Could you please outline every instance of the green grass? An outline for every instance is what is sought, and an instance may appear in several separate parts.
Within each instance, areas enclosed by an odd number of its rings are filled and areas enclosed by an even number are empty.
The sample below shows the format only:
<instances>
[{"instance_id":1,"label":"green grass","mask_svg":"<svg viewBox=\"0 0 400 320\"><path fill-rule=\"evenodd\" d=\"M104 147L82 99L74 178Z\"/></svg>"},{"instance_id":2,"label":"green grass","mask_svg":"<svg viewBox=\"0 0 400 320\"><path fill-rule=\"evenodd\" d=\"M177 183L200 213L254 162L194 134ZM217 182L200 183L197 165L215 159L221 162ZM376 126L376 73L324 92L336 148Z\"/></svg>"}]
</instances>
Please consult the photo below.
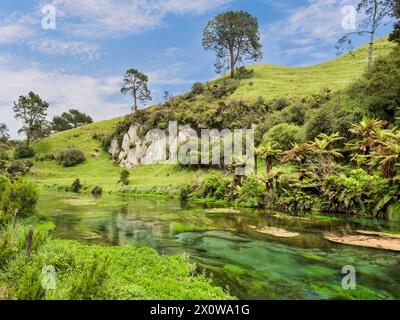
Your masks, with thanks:
<instances>
[{"instance_id":1,"label":"green grass","mask_svg":"<svg viewBox=\"0 0 400 320\"><path fill-rule=\"evenodd\" d=\"M227 300L235 299L221 288L214 286L210 282L185 255L173 256L159 256L155 250L148 248L135 248L127 246L90 246L67 240L52 240L49 236L55 225L43 216L36 215L24 220L19 220L14 229L12 223L0 229L0 299L37 300L131 300L167 300L171 299L182 300ZM42 285L44 276L43 266L53 266L56 275L55 290L45 290ZM34 231L31 256L28 260L25 253L27 233L31 225Z\"/></svg>"},{"instance_id":2,"label":"green grass","mask_svg":"<svg viewBox=\"0 0 400 320\"><path fill-rule=\"evenodd\" d=\"M318 93L322 90L328 88L334 91L337 91L345 88L360 77L367 67L368 55L368 46L366 45L354 51L354 56L347 54L341 56L334 60L312 66L304 67L287 67L264 64L253 65L246 67L255 71L252 74L245 76L240 86L230 98L240 98L246 100L254 100L261 96L267 100L280 97L293 98L303 97ZM375 58L380 56L387 55L394 45L387 41L387 36L376 41L375 48ZM254 85L249 85L251 81Z\"/></svg>"},{"instance_id":3,"label":"green grass","mask_svg":"<svg viewBox=\"0 0 400 320\"><path fill-rule=\"evenodd\" d=\"M35 161L30 178L40 187L61 187L70 186L75 179L79 178L87 188L95 187L96 185L102 187L104 191L114 191L119 189L118 183L120 173L122 169L114 163L109 154L103 150L100 141L93 139L93 133L102 134L111 133L121 118L118 118L99 122L71 130L55 134L48 138L33 145L37 154L44 155L52 154L56 156L61 151L70 147L77 148L84 152L87 160L82 164L69 168L65 168L55 161ZM154 165L138 167L130 170L130 177L129 181L131 185L141 186L160 185L158 186L175 185L185 181L196 179L204 174L202 170L195 170L183 169L176 165L166 165L156 164Z\"/></svg>"}]
</instances>

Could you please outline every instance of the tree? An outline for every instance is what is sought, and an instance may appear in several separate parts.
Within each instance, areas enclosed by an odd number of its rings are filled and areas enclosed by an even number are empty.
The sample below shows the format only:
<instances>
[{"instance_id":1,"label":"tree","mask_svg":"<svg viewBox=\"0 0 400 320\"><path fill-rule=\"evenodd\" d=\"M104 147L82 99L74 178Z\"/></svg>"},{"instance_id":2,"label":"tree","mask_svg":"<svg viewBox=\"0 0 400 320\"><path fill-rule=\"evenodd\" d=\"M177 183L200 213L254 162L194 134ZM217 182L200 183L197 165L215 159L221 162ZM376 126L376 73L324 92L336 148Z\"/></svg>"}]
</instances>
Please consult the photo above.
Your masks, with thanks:
<instances>
[{"instance_id":1,"label":"tree","mask_svg":"<svg viewBox=\"0 0 400 320\"><path fill-rule=\"evenodd\" d=\"M203 36L202 43L205 50L211 50L216 52L217 58L215 65L217 73L219 73L229 68L231 73L231 78L234 78L236 65L244 60L251 60L256 61L262 58L262 53L261 49L258 20L247 12L239 11L230 11L219 15L209 21L203 32Z\"/></svg>"},{"instance_id":2,"label":"tree","mask_svg":"<svg viewBox=\"0 0 400 320\"><path fill-rule=\"evenodd\" d=\"M52 124L53 130L58 131L64 131L72 129L88 124L93 123L93 119L90 116L75 109L71 109L67 112L65 112L60 115L62 116L55 116L53 119Z\"/></svg>"},{"instance_id":3,"label":"tree","mask_svg":"<svg viewBox=\"0 0 400 320\"><path fill-rule=\"evenodd\" d=\"M29 146L32 138L40 138L41 127L44 123L45 119L47 115L47 110L49 106L47 102L41 99L38 95L31 91L27 96L20 96L18 102L14 102L13 110L15 114L16 119L22 120L23 126L19 131L19 133L23 132L27 136L26 145Z\"/></svg>"},{"instance_id":4,"label":"tree","mask_svg":"<svg viewBox=\"0 0 400 320\"><path fill-rule=\"evenodd\" d=\"M267 142L266 144L257 150L258 155L264 158L265 159L266 167L266 173L268 174L271 172L272 168L272 164L273 160L277 160L279 155L282 153L282 150L277 149L277 145L276 144L271 142Z\"/></svg>"},{"instance_id":5,"label":"tree","mask_svg":"<svg viewBox=\"0 0 400 320\"><path fill-rule=\"evenodd\" d=\"M366 16L359 25L359 30L357 31L348 33L338 40L337 48L340 53L345 45L351 50L352 48L352 36L355 35L361 35L359 36L369 35L370 39L369 43L368 58L368 66L372 65L373 59L373 51L374 47L375 35L377 30L387 17L393 15L396 0L360 0L357 7L357 12Z\"/></svg>"},{"instance_id":6,"label":"tree","mask_svg":"<svg viewBox=\"0 0 400 320\"><path fill-rule=\"evenodd\" d=\"M170 93L168 91L164 91L163 98L166 103L170 98Z\"/></svg>"},{"instance_id":7,"label":"tree","mask_svg":"<svg viewBox=\"0 0 400 320\"><path fill-rule=\"evenodd\" d=\"M9 139L9 135L8 133L9 131L7 125L4 123L0 123L0 142L5 142Z\"/></svg>"},{"instance_id":8,"label":"tree","mask_svg":"<svg viewBox=\"0 0 400 320\"><path fill-rule=\"evenodd\" d=\"M400 21L397 21L394 27L394 29L392 33L390 34L389 39L390 41L395 42L400 45ZM396 4L396 5L393 16L400 20L400 0L395 0Z\"/></svg>"},{"instance_id":9,"label":"tree","mask_svg":"<svg viewBox=\"0 0 400 320\"><path fill-rule=\"evenodd\" d=\"M144 103L152 100L151 96L151 92L148 87L148 76L147 76L136 69L129 69L125 74L123 79L124 84L120 92L124 94L129 94L133 97L134 101L133 111L135 112L138 108L138 102Z\"/></svg>"}]
</instances>

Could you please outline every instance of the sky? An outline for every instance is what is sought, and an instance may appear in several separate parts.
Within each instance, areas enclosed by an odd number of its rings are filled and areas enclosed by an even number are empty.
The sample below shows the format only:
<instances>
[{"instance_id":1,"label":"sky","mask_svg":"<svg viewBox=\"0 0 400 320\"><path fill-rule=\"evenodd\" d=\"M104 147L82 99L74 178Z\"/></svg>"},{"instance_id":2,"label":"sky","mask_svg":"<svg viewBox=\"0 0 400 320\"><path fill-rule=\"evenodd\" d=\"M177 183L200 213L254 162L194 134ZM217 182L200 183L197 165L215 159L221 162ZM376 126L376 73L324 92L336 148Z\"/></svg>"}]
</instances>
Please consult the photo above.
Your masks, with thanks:
<instances>
[{"instance_id":1,"label":"sky","mask_svg":"<svg viewBox=\"0 0 400 320\"><path fill-rule=\"evenodd\" d=\"M187 91L196 80L203 82L217 77L213 65L215 61L214 53L203 50L201 43L202 32L208 21L218 14L230 10L244 10L258 18L264 56L261 62L287 66L305 66L319 63L335 58L337 54L335 47L337 40L347 31L343 26L349 26L346 6L355 5L358 0L135 0L0 0L0 122L5 122L9 127L12 138L16 138L20 123L14 118L12 110L13 102L30 91L34 91L50 104L48 118L73 108L86 112L96 120L102 120L128 114L132 105L131 97L120 94L124 72L130 68L136 68L148 75L153 99L150 104L161 102L165 90L174 95ZM392 28L390 22L379 29L378 36L388 34ZM355 46L366 43L368 38L355 38ZM49 7L55 14L50 16ZM357 22L363 18L357 15ZM55 22L50 29L49 22Z\"/></svg>"}]
</instances>

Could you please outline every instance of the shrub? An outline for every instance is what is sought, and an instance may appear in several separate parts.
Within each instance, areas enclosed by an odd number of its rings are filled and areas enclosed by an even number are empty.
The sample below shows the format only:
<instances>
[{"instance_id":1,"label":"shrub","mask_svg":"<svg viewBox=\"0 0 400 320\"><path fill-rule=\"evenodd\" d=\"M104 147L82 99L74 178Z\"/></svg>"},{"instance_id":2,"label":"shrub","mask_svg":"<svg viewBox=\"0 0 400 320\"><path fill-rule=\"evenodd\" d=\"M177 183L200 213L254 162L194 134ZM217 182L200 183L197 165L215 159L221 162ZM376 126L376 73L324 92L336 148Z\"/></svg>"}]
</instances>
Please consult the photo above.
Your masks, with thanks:
<instances>
[{"instance_id":1,"label":"shrub","mask_svg":"<svg viewBox=\"0 0 400 320\"><path fill-rule=\"evenodd\" d=\"M4 151L0 151L0 160L4 160L6 161L10 160L8 154Z\"/></svg>"},{"instance_id":2,"label":"shrub","mask_svg":"<svg viewBox=\"0 0 400 320\"><path fill-rule=\"evenodd\" d=\"M101 187L97 186L96 186L92 189L91 194L96 197L97 197L101 196L103 191Z\"/></svg>"},{"instance_id":3,"label":"shrub","mask_svg":"<svg viewBox=\"0 0 400 320\"><path fill-rule=\"evenodd\" d=\"M75 193L79 193L81 190L83 186L80 181L80 179L75 179L70 188L70 191Z\"/></svg>"},{"instance_id":4,"label":"shrub","mask_svg":"<svg viewBox=\"0 0 400 320\"><path fill-rule=\"evenodd\" d=\"M301 126L304 124L305 120L305 116L306 112L304 106L300 104L296 104L296 105L291 106L283 110L283 115L287 122L288 122L295 125Z\"/></svg>"},{"instance_id":5,"label":"shrub","mask_svg":"<svg viewBox=\"0 0 400 320\"><path fill-rule=\"evenodd\" d=\"M60 164L64 166L65 167L72 167L82 163L86 160L85 156L83 152L77 149L66 149L68 150L61 151L58 156L57 158Z\"/></svg>"},{"instance_id":6,"label":"shrub","mask_svg":"<svg viewBox=\"0 0 400 320\"><path fill-rule=\"evenodd\" d=\"M315 139L319 135L322 133L329 135L334 133L333 122L334 124L333 118L330 112L324 108L316 111L306 125L306 136L307 140L311 141Z\"/></svg>"},{"instance_id":7,"label":"shrub","mask_svg":"<svg viewBox=\"0 0 400 320\"><path fill-rule=\"evenodd\" d=\"M2 195L2 210L7 219L11 218L16 210L18 210L18 216L23 217L27 217L33 214L38 200L38 193L34 184L26 180L22 179L18 179L12 184L7 184L5 189Z\"/></svg>"},{"instance_id":8,"label":"shrub","mask_svg":"<svg viewBox=\"0 0 400 320\"><path fill-rule=\"evenodd\" d=\"M126 186L129 184L129 178L130 174L128 170L126 169L125 169L121 171L120 175L120 179L118 183L119 183Z\"/></svg>"},{"instance_id":9,"label":"shrub","mask_svg":"<svg viewBox=\"0 0 400 320\"><path fill-rule=\"evenodd\" d=\"M15 178L19 176L23 176L27 174L30 170L30 169L33 164L32 162L28 162L20 160L14 160L16 161L12 161L7 167L6 170L7 174L13 178Z\"/></svg>"},{"instance_id":10,"label":"shrub","mask_svg":"<svg viewBox=\"0 0 400 320\"><path fill-rule=\"evenodd\" d=\"M265 201L266 191L265 185L259 180L255 177L251 176L244 180L242 187L238 187L237 197L236 204L239 206L253 208L261 207L265 205Z\"/></svg>"},{"instance_id":11,"label":"shrub","mask_svg":"<svg viewBox=\"0 0 400 320\"><path fill-rule=\"evenodd\" d=\"M273 101L273 109L276 111L280 111L284 109L290 105L290 102L285 98L278 98Z\"/></svg>"},{"instance_id":12,"label":"shrub","mask_svg":"<svg viewBox=\"0 0 400 320\"><path fill-rule=\"evenodd\" d=\"M1 196L4 191L9 187L11 183L9 179L6 177L2 175L0 175L0 199L1 201Z\"/></svg>"},{"instance_id":13,"label":"shrub","mask_svg":"<svg viewBox=\"0 0 400 320\"><path fill-rule=\"evenodd\" d=\"M221 200L225 199L228 193L229 189L230 181L226 179L224 179L217 175L211 175L204 180L199 190L195 191L195 197L200 198L210 198L214 199Z\"/></svg>"},{"instance_id":14,"label":"shrub","mask_svg":"<svg viewBox=\"0 0 400 320\"><path fill-rule=\"evenodd\" d=\"M204 92L204 88L202 83L199 82L195 82L192 87L192 91L191 89L192 94L197 95L202 94Z\"/></svg>"},{"instance_id":15,"label":"shrub","mask_svg":"<svg viewBox=\"0 0 400 320\"><path fill-rule=\"evenodd\" d=\"M303 142L304 138L303 136L303 132L301 128L297 126L285 123L282 123L270 129L265 135L263 139L264 144L269 142L274 143L278 145L280 149L284 150L288 150L292 148L293 144Z\"/></svg>"},{"instance_id":16,"label":"shrub","mask_svg":"<svg viewBox=\"0 0 400 320\"><path fill-rule=\"evenodd\" d=\"M32 158L35 154L35 150L34 152L33 148L22 145L23 146L19 146L15 149L14 158L15 159L23 159Z\"/></svg>"}]
</instances>

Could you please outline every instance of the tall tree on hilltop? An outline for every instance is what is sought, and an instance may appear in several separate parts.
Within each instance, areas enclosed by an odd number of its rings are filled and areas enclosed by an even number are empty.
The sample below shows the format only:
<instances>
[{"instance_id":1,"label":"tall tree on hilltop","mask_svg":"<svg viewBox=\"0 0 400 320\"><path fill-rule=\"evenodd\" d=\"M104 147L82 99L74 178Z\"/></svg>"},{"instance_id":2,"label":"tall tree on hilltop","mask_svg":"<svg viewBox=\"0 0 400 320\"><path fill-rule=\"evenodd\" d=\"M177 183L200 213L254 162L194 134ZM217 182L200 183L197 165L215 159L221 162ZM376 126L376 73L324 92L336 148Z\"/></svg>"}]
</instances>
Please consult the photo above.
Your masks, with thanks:
<instances>
[{"instance_id":1,"label":"tall tree on hilltop","mask_svg":"<svg viewBox=\"0 0 400 320\"><path fill-rule=\"evenodd\" d=\"M88 124L93 123L93 119L90 116L75 109L71 109L67 112L65 112L58 116L53 117L52 126L53 130L60 132L72 129Z\"/></svg>"},{"instance_id":2,"label":"tall tree on hilltop","mask_svg":"<svg viewBox=\"0 0 400 320\"><path fill-rule=\"evenodd\" d=\"M136 69L130 69L125 73L123 82L124 82L123 86L120 92L124 94L129 94L133 97L134 101L133 111L135 112L138 108L138 102L144 103L152 100L151 96L151 92L148 87L148 76L147 76Z\"/></svg>"},{"instance_id":3,"label":"tall tree on hilltop","mask_svg":"<svg viewBox=\"0 0 400 320\"><path fill-rule=\"evenodd\" d=\"M209 21L203 32L203 36L202 43L205 50L211 50L216 52L217 58L215 65L217 73L230 69L230 76L234 79L236 65L244 60L250 60L257 61L262 58L259 29L258 20L247 12L239 11L230 11L219 15Z\"/></svg>"},{"instance_id":4,"label":"tall tree on hilltop","mask_svg":"<svg viewBox=\"0 0 400 320\"><path fill-rule=\"evenodd\" d=\"M0 123L0 142L6 142L9 138L9 137L8 130L9 132L7 125L4 123Z\"/></svg>"},{"instance_id":5,"label":"tall tree on hilltop","mask_svg":"<svg viewBox=\"0 0 400 320\"><path fill-rule=\"evenodd\" d=\"M390 41L395 42L400 45L400 20L399 22L400 16L400 0L395 0L396 4L393 16L396 17L398 21L395 24L393 32L390 34L389 39Z\"/></svg>"},{"instance_id":6,"label":"tall tree on hilltop","mask_svg":"<svg viewBox=\"0 0 400 320\"><path fill-rule=\"evenodd\" d=\"M371 67L373 60L373 53L374 47L375 37L377 30L385 20L388 17L392 16L396 5L396 0L360 0L357 7L357 12L364 15L365 17L360 23L357 31L351 32L346 34L341 38L339 40L336 47L339 53L342 53L347 47L351 51L353 47L352 44L352 36L357 35L362 36L369 35L368 64Z\"/></svg>"},{"instance_id":7,"label":"tall tree on hilltop","mask_svg":"<svg viewBox=\"0 0 400 320\"><path fill-rule=\"evenodd\" d=\"M22 121L23 125L19 132L25 133L27 139L26 141L26 145L29 146L32 138L40 138L41 136L42 128L45 125L47 113L47 110L49 106L47 102L41 99L38 95L31 91L27 96L20 96L18 101L14 103L13 110L15 114L15 118Z\"/></svg>"}]
</instances>

